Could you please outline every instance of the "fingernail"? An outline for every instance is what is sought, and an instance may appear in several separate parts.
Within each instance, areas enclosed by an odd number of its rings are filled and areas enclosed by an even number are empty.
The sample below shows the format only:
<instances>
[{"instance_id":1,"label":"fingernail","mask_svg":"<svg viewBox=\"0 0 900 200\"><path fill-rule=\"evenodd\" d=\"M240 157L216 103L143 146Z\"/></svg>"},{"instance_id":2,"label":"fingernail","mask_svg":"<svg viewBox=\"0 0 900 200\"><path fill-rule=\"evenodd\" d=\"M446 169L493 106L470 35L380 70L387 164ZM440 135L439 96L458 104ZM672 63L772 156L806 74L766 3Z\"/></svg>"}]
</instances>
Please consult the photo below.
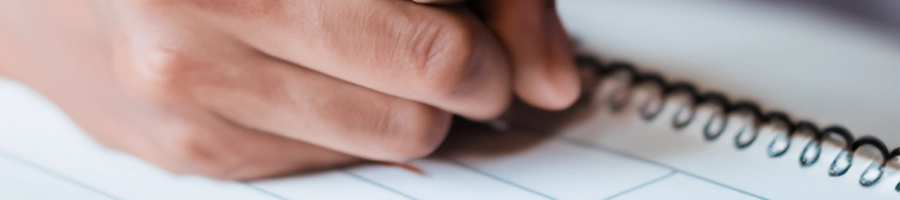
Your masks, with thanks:
<instances>
[{"instance_id":1,"label":"fingernail","mask_svg":"<svg viewBox=\"0 0 900 200\"><path fill-rule=\"evenodd\" d=\"M407 164L403 163L399 163L383 161L377 161L381 164L386 165L396 166L408 171L415 173L419 175L424 176L426 175L424 171L421 169L417 167Z\"/></svg>"}]
</instances>

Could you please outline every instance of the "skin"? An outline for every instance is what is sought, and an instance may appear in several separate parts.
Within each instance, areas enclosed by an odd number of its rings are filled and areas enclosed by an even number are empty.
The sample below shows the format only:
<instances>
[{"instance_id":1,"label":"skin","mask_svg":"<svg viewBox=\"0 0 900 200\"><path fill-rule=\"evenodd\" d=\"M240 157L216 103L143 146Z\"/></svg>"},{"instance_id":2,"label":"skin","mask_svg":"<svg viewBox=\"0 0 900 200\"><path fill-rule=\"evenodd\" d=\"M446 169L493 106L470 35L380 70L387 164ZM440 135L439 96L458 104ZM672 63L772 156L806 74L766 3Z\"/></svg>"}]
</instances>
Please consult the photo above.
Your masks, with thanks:
<instances>
[{"instance_id":1,"label":"skin","mask_svg":"<svg viewBox=\"0 0 900 200\"><path fill-rule=\"evenodd\" d=\"M580 91L569 42L550 0L292 0L5 0L0 5L0 75L22 82L46 96L98 142L132 154L174 173L202 175L220 179L245 180L335 167L365 160L403 162L429 155L446 138L452 114L479 121L494 119L506 110L514 95L535 107L554 111L571 106Z\"/></svg>"}]
</instances>

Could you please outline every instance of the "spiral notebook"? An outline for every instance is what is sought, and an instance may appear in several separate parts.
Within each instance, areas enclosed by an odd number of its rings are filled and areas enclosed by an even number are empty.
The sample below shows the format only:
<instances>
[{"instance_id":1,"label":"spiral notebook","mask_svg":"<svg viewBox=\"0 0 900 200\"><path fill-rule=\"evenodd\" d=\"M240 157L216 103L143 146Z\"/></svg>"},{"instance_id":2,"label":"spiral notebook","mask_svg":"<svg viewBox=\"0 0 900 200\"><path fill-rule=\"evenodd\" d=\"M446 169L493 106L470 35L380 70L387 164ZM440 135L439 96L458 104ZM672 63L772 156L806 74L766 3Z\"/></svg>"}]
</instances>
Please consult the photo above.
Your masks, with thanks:
<instances>
[{"instance_id":1,"label":"spiral notebook","mask_svg":"<svg viewBox=\"0 0 900 200\"><path fill-rule=\"evenodd\" d=\"M579 41L583 54L576 59L585 77L585 95L575 107L564 112L523 111L509 115L522 117L495 124L502 131L473 127L464 138L469 143L410 163L426 172L424 176L394 166L366 165L252 182L230 182L170 174L132 156L103 147L89 138L51 103L21 84L0 78L0 199L896 199L900 198L900 122L900 90L895 86L900 85L900 49L878 39L854 40L860 33L826 27L809 27L803 16L783 19L794 12L751 12L756 6L732 2L681 3L621 1L559 1L565 24ZM740 25L733 25L732 17L742 22L771 19L794 26L788 31L773 29L761 44ZM673 25L693 20L707 24L686 29ZM635 62L614 61L626 58Z\"/></svg>"}]
</instances>

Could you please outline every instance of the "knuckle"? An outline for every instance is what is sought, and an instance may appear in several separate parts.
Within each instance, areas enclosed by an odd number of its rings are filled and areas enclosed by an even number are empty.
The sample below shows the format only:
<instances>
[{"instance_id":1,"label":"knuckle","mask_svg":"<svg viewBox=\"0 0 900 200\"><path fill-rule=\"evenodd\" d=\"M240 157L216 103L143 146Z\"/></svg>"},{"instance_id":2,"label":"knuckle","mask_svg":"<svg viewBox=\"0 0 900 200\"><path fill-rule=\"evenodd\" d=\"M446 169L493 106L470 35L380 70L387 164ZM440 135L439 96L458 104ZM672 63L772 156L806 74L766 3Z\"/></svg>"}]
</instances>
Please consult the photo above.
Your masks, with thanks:
<instances>
[{"instance_id":1,"label":"knuckle","mask_svg":"<svg viewBox=\"0 0 900 200\"><path fill-rule=\"evenodd\" d=\"M228 148L216 148L224 144L219 144L210 138L208 133L188 129L176 132L174 137L162 144L163 152L170 164L164 168L177 174L181 174L200 175L220 179L234 179L231 172L242 162L239 155L235 155L234 152L221 152Z\"/></svg>"},{"instance_id":2,"label":"knuckle","mask_svg":"<svg viewBox=\"0 0 900 200\"><path fill-rule=\"evenodd\" d=\"M182 136L168 142L164 147L169 158L180 163L197 163L201 164L214 162L214 157L203 142L195 136Z\"/></svg>"},{"instance_id":3,"label":"knuckle","mask_svg":"<svg viewBox=\"0 0 900 200\"><path fill-rule=\"evenodd\" d=\"M440 144L443 140L449 127L450 121L450 115L447 113L423 104L416 103L412 106L405 106L394 111L394 114L379 119L376 129L384 137L377 148L382 149L384 153L384 158L379 158L394 161L404 161L424 157L432 153Z\"/></svg>"},{"instance_id":4,"label":"knuckle","mask_svg":"<svg viewBox=\"0 0 900 200\"><path fill-rule=\"evenodd\" d=\"M471 62L475 52L475 37L472 28L462 19L448 17L440 19L429 19L410 27L415 30L411 31L413 40L409 40L407 48L413 51L406 55L412 55L412 62L409 70L413 71L418 84L413 85L420 92L444 98L459 96L467 91L466 83L473 73Z\"/></svg>"},{"instance_id":5,"label":"knuckle","mask_svg":"<svg viewBox=\"0 0 900 200\"><path fill-rule=\"evenodd\" d=\"M187 82L194 80L190 77L197 73L198 68L196 62L191 61L185 54L169 50L152 50L148 51L140 52L140 56L131 60L130 81L131 85L140 95L154 99L175 99L188 96L187 87L191 85Z\"/></svg>"}]
</instances>

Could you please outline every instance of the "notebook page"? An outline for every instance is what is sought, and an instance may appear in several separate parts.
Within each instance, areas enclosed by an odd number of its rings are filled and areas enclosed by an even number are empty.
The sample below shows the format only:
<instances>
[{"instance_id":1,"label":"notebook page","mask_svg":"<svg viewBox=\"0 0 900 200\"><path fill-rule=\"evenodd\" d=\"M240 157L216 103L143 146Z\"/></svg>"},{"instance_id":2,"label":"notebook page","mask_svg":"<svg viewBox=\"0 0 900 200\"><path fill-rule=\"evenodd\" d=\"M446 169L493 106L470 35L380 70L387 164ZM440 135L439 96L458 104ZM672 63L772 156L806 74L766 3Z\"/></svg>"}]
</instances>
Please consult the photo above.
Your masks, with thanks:
<instances>
[{"instance_id":1,"label":"notebook page","mask_svg":"<svg viewBox=\"0 0 900 200\"><path fill-rule=\"evenodd\" d=\"M43 171L41 168L29 165L25 162L11 158L4 154L0 154L0 199L65 199L75 197L82 199L110 199L101 193L95 192L88 187L84 187L67 181L66 179L56 176L51 172ZM47 192L47 188L52 188L53 192Z\"/></svg>"},{"instance_id":2,"label":"notebook page","mask_svg":"<svg viewBox=\"0 0 900 200\"><path fill-rule=\"evenodd\" d=\"M703 136L704 121L696 120L681 130L675 130L671 124L676 112L677 106L670 105L661 111L657 119L646 121L641 118L635 105L617 113L599 111L583 120L566 126L560 131L562 139L573 143L620 152L675 169L680 173L708 180L724 187L734 188L762 198L781 199L892 199L900 197L900 193L894 189L900 181L900 172L895 168L887 168L877 185L868 188L860 186L859 179L867 166L874 163L868 160L857 157L850 171L839 177L832 177L828 175L829 166L841 149L834 146L823 147L820 159L809 167L801 167L799 163L800 153L811 138L796 138L791 141L791 148L782 156L773 159L767 153L767 148L775 135L771 132L763 131L749 147L740 150L736 147L734 139L740 126L729 126L717 140L707 141ZM694 119L706 119L712 113L700 111ZM604 110L605 103L595 102L591 109ZM738 124L736 119L728 122Z\"/></svg>"}]
</instances>

